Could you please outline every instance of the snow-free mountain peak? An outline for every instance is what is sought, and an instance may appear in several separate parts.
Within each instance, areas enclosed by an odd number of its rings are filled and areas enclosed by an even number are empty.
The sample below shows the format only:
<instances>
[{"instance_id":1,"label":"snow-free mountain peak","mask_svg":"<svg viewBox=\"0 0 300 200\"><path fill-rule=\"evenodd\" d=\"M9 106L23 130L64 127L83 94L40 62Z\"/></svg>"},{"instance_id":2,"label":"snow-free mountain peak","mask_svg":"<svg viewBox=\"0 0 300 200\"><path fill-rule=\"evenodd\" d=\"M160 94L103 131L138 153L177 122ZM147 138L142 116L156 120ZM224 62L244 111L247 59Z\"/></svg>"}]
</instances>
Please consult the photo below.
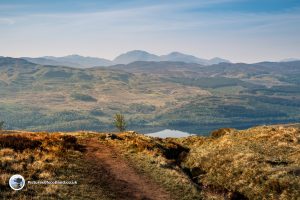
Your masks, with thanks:
<instances>
[{"instance_id":1,"label":"snow-free mountain peak","mask_svg":"<svg viewBox=\"0 0 300 200\"><path fill-rule=\"evenodd\" d=\"M139 61L159 61L159 56L149 53L145 51L139 50L134 50L122 54L116 57L113 61L116 64L128 64L132 62Z\"/></svg>"}]
</instances>

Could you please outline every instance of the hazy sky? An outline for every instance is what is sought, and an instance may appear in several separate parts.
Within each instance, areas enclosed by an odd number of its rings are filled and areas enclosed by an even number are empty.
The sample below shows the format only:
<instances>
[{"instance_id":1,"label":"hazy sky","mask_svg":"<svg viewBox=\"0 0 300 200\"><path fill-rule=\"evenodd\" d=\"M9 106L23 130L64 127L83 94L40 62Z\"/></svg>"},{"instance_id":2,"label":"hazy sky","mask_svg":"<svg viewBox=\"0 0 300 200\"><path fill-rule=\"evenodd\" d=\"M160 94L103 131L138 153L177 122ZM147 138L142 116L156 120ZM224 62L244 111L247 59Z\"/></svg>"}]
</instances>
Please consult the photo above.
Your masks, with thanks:
<instances>
[{"instance_id":1,"label":"hazy sky","mask_svg":"<svg viewBox=\"0 0 300 200\"><path fill-rule=\"evenodd\" d=\"M178 51L203 58L222 57L235 62L253 62L267 60L280 60L286 58L300 58L300 0L172 0L166 1L148 0L64 0L0 0L0 55L17 57L24 56L30 56L34 57L47 55L60 56L71 54L78 54L86 56L93 56L111 59L119 54L130 50L139 49L148 51L157 54L166 54L172 51Z\"/></svg>"}]
</instances>

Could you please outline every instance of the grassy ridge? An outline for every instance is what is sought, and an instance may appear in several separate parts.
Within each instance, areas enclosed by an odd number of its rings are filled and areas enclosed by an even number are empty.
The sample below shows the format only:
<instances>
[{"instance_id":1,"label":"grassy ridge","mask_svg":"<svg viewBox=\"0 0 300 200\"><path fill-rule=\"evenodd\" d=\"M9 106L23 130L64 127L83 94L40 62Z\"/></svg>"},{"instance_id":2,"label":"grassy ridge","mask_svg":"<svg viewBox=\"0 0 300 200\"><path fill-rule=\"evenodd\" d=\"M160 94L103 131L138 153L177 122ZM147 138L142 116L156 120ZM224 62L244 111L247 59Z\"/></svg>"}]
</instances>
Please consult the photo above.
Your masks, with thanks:
<instances>
[{"instance_id":1,"label":"grassy ridge","mask_svg":"<svg viewBox=\"0 0 300 200\"><path fill-rule=\"evenodd\" d=\"M192 136L185 138L169 138L165 139L155 138L131 132L117 134L80 132L68 133L37 133L2 131L0 137L0 181L1 195L6 198L31 199L83 199L87 198L104 199L109 199L113 197L113 190L107 194L100 180L92 180L89 174L90 166L84 160L88 142L90 138L110 148L125 159L137 171L150 179L172 194L172 199L271 199L289 199L296 200L300 195L300 132L299 127L292 125L281 126L266 126L256 127L241 131L227 128L214 131L211 137ZM77 180L79 184L70 186L44 185L31 185L24 188L20 194L8 189L7 182L11 174L23 174L27 180Z\"/></svg>"}]
</instances>

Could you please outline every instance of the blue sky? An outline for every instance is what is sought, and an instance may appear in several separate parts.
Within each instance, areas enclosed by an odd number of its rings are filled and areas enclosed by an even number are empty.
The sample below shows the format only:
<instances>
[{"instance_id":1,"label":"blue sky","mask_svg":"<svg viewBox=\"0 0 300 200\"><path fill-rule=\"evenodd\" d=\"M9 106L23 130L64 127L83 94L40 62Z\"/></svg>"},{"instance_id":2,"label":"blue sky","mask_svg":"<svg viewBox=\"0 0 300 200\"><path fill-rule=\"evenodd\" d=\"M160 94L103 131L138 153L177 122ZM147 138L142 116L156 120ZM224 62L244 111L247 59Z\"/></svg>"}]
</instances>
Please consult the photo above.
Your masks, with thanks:
<instances>
[{"instance_id":1,"label":"blue sky","mask_svg":"<svg viewBox=\"0 0 300 200\"><path fill-rule=\"evenodd\" d=\"M101 1L91 0L0 0L0 55L17 57L24 56L30 56L34 57L48 55L61 56L71 54L79 54L87 56L95 56L111 59L123 52L136 49L141 49L160 55L175 51L191 54L204 58L221 57L229 59L235 62L254 62L266 60L274 61L289 58L300 58L300 0L180 0L165 1L127 0L120 1L114 0L105 0Z\"/></svg>"}]
</instances>

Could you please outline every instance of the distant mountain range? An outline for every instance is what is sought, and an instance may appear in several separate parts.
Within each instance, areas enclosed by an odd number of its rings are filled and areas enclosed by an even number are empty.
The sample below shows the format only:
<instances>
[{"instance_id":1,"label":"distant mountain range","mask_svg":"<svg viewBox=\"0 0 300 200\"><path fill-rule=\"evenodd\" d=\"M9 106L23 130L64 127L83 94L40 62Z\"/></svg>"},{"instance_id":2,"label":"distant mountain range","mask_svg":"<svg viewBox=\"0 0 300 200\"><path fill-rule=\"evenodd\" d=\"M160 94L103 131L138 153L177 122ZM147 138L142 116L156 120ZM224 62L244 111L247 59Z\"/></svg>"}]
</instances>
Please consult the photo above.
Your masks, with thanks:
<instances>
[{"instance_id":1,"label":"distant mountain range","mask_svg":"<svg viewBox=\"0 0 300 200\"><path fill-rule=\"evenodd\" d=\"M195 63L203 65L209 65L221 63L223 62L230 63L230 62L231 61L220 58L205 59L199 58L191 55L185 54L178 52L173 52L169 54L160 56L154 55L156 54L151 54L145 51L137 50L135 50L122 54L114 59L113 62L115 64L128 64L137 61L157 61L155 62L164 61L182 62L189 63Z\"/></svg>"},{"instance_id":2,"label":"distant mountain range","mask_svg":"<svg viewBox=\"0 0 300 200\"><path fill-rule=\"evenodd\" d=\"M45 65L64 66L79 68L87 68L97 66L107 66L112 65L112 61L105 59L93 57L86 57L78 55L70 55L68 56L60 57L48 56L35 58L25 57L21 57L24 59L30 62L37 64Z\"/></svg>"},{"instance_id":3,"label":"distant mountain range","mask_svg":"<svg viewBox=\"0 0 300 200\"><path fill-rule=\"evenodd\" d=\"M230 63L230 61L225 59L220 58L204 59L196 57L192 55L185 54L178 52L173 52L169 54L160 56L143 51L139 50L133 50L118 56L113 60L109 60L101 58L93 57L86 57L78 55L71 55L62 57L58 57L48 56L34 58L28 57L21 57L30 62L37 64L45 65L66 66L80 68L88 68L98 66L109 66L117 64L127 64L138 61L152 61L156 62L165 61L181 62L190 63L194 63L203 65L207 65L218 64L223 62Z\"/></svg>"}]
</instances>

